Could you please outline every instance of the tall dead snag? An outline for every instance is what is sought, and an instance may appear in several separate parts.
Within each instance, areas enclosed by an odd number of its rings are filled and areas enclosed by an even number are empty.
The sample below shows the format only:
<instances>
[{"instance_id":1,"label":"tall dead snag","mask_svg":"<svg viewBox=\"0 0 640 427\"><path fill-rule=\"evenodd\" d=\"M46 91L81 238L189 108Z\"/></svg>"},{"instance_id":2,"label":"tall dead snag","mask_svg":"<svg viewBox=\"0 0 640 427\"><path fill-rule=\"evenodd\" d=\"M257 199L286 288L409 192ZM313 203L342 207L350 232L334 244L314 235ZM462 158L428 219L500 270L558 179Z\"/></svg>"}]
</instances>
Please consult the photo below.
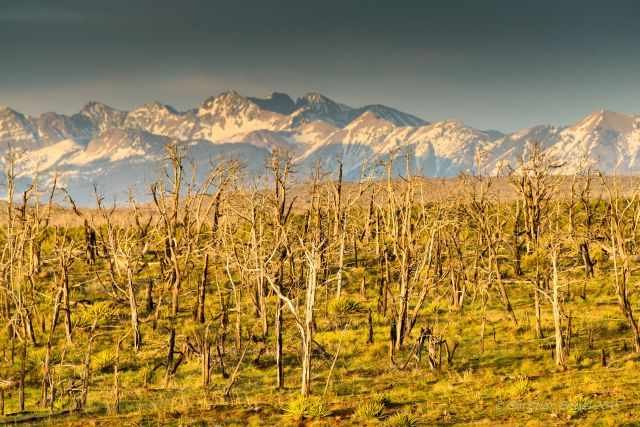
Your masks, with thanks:
<instances>
[{"instance_id":1,"label":"tall dead snag","mask_svg":"<svg viewBox=\"0 0 640 427\"><path fill-rule=\"evenodd\" d=\"M384 206L379 207L381 222L376 231L380 236L380 250L379 263L383 277L381 301L385 307L388 291L391 295L393 320L389 323L393 324L391 340L393 343L392 352L399 351L402 347L414 324L425 298L429 287L433 282L427 274L437 257L433 250L433 243L436 236L435 231L439 226L437 214L431 215L424 200L418 200L418 180L411 175L410 156L405 154L405 175L397 185L393 185L392 178L393 168L391 159L386 165L387 173ZM417 285L421 285L418 300L414 301ZM421 236L432 236L426 242ZM410 307L414 303L413 316L410 312Z\"/></svg>"},{"instance_id":2,"label":"tall dead snag","mask_svg":"<svg viewBox=\"0 0 640 427\"><path fill-rule=\"evenodd\" d=\"M635 353L640 353L640 329L630 299L629 283L631 274L631 255L629 250L635 219L640 212L637 189L632 197L626 198L620 195L617 183L614 178L613 183L609 183L605 178L601 177L608 194L608 215L606 235L609 245L602 245L611 255L613 262L614 285L619 307L626 319L632 334Z\"/></svg>"},{"instance_id":3,"label":"tall dead snag","mask_svg":"<svg viewBox=\"0 0 640 427\"><path fill-rule=\"evenodd\" d=\"M85 234L90 236L94 249L87 254L87 262L91 265L96 262L98 246L102 248L108 265L107 274L115 297L118 298L118 294L123 294L129 306L130 320L134 351L138 351L142 344L137 296L137 284L135 280L148 266L146 259L149 249L149 241L155 220L151 214L144 217L130 194L129 201L129 208L132 213L133 225L118 225L114 223L115 204L112 208L105 207L102 196L95 190L96 207L98 224L95 217L88 219L84 213L79 210L71 197L67 195L73 209L77 216L83 219Z\"/></svg>"},{"instance_id":4,"label":"tall dead snag","mask_svg":"<svg viewBox=\"0 0 640 427\"><path fill-rule=\"evenodd\" d=\"M210 190L220 177L234 177L238 169L237 162L222 162L214 166L200 182L196 182L197 172L195 165L190 172L190 179L186 169L185 149L174 142L166 147L168 165L165 179L152 185L151 191L158 220L157 233L164 246L164 253L160 260L165 274L164 279L171 289L171 295L168 322L169 335L166 362L166 385L184 358L184 354L175 362L177 317L180 309L179 303L182 285L188 282L190 264L197 255L197 251L206 235L205 226L208 222L216 204L217 197L211 197ZM215 215L214 222L219 219Z\"/></svg>"},{"instance_id":5,"label":"tall dead snag","mask_svg":"<svg viewBox=\"0 0 640 427\"><path fill-rule=\"evenodd\" d=\"M397 351L402 347L406 333L411 290L412 286L411 279L411 274L417 253L415 245L416 241L414 237L415 229L415 225L413 221L414 189L414 183L408 165L408 156L407 159L407 176L404 184L398 209L397 224L392 225L396 228L394 243L399 270L399 286L396 307L396 328L395 347ZM389 208L393 208L391 202Z\"/></svg>"},{"instance_id":6,"label":"tall dead snag","mask_svg":"<svg viewBox=\"0 0 640 427\"><path fill-rule=\"evenodd\" d=\"M342 289L345 251L347 222L348 216L343 210L343 164L341 160L338 160L338 179L333 192L334 194L333 206L335 207L334 212L334 217L333 240L339 242L338 259L338 263L336 275L336 298L339 299L341 295Z\"/></svg>"},{"instance_id":7,"label":"tall dead snag","mask_svg":"<svg viewBox=\"0 0 640 427\"><path fill-rule=\"evenodd\" d=\"M167 380L173 369L176 333L176 320L179 308L179 296L184 266L180 261L180 256L183 251L179 250L178 244L181 240L178 231L180 224L179 218L180 200L182 191L184 166L184 157L176 144L167 145L167 156L169 164L167 175L171 183L171 189L167 191L162 182L152 185L152 193L155 206L162 222L161 234L164 242L166 263L169 267L167 280L170 284L171 292L171 303L169 317L169 336L166 363Z\"/></svg>"},{"instance_id":8,"label":"tall dead snag","mask_svg":"<svg viewBox=\"0 0 640 427\"><path fill-rule=\"evenodd\" d=\"M43 205L44 195L40 193L38 186L38 176L34 177L32 182L22 194L21 201L17 198L17 169L21 155L10 147L4 158L5 163L4 178L7 198L4 211L3 225L0 229L0 275L1 279L0 290L0 321L6 328L9 341L7 348L11 348L11 360L18 345L22 353L20 373L19 390L20 409L24 410L24 377L27 366L25 361L29 346L37 344L36 330L34 326L34 318L38 313L38 296L47 292L36 278L42 266L42 244L47 235L52 206L52 199L56 189L56 181L54 177L48 203ZM71 318L69 313L67 320L68 337L71 337ZM68 286L65 293L68 297Z\"/></svg>"},{"instance_id":9,"label":"tall dead snag","mask_svg":"<svg viewBox=\"0 0 640 427\"><path fill-rule=\"evenodd\" d=\"M596 263L591 255L590 248L590 244L593 239L594 208L591 193L593 174L591 170L587 169L574 177L572 181L569 211L570 223L570 236L575 245L583 264L584 272L584 279L582 291L580 297L586 299L586 289L588 280L594 277L595 272L594 267Z\"/></svg>"},{"instance_id":10,"label":"tall dead snag","mask_svg":"<svg viewBox=\"0 0 640 427\"><path fill-rule=\"evenodd\" d=\"M28 362L29 347L38 343L34 327L34 316L38 314L38 296L47 294L48 290L42 287L36 276L42 266L41 252L43 242L47 235L52 204L52 200L56 187L55 179L50 193L48 206L42 204L42 195L38 188L38 178L34 177L33 181L22 194L21 201L16 200L16 172L17 162L20 156L10 148L5 158L6 163L5 180L7 195L5 224L0 230L3 245L0 252L0 270L2 277L0 288L0 320L6 327L11 353L11 360L13 364L16 348L20 351L20 359L18 375L18 399L20 412L25 410L25 378L30 368ZM66 304L66 315L67 336L70 341L72 328L69 306L69 288L66 280L63 298Z\"/></svg>"},{"instance_id":11,"label":"tall dead snag","mask_svg":"<svg viewBox=\"0 0 640 427\"><path fill-rule=\"evenodd\" d=\"M487 253L486 261L488 270L492 279L489 283L495 282L498 292L506 311L515 325L518 323L516 315L511 303L500 266L500 251L505 239L504 232L506 220L502 215L501 206L493 201L492 193L495 177L483 174L482 153L478 152L476 156L477 172L476 176L462 176L469 191L467 198L467 207L466 211L472 220L470 225L478 235L477 242L482 245L482 251Z\"/></svg>"},{"instance_id":12,"label":"tall dead snag","mask_svg":"<svg viewBox=\"0 0 640 427\"><path fill-rule=\"evenodd\" d=\"M205 254L204 263L202 268L202 272L200 280L198 283L197 297L196 308L194 311L194 319L201 324L205 323L205 307L208 278L209 258L209 253Z\"/></svg>"},{"instance_id":13,"label":"tall dead snag","mask_svg":"<svg viewBox=\"0 0 640 427\"><path fill-rule=\"evenodd\" d=\"M523 249L521 239L523 232L521 227L521 223L522 213L521 204L518 199L515 204L513 219L512 236L512 247L513 255L514 271L517 276L521 276L523 274L521 262L522 255Z\"/></svg>"},{"instance_id":14,"label":"tall dead snag","mask_svg":"<svg viewBox=\"0 0 640 427\"><path fill-rule=\"evenodd\" d=\"M269 324L266 298L267 298L264 278L265 272L265 259L264 252L268 249L265 241L265 230L267 221L264 207L265 199L257 190L253 190L247 195L248 214L244 218L250 227L250 253L245 255L245 260L238 263L245 267L250 266L252 271L249 275L254 280L254 301L256 310L256 314L259 318L262 331L262 335L265 340L269 333Z\"/></svg>"},{"instance_id":15,"label":"tall dead snag","mask_svg":"<svg viewBox=\"0 0 640 427\"><path fill-rule=\"evenodd\" d=\"M295 198L290 200L288 193L292 171L292 159L288 153L276 151L272 155L270 167L273 181L273 191L271 196L273 232L273 244L270 258L263 264L273 264L274 275L275 279L271 279L268 274L262 275L263 279L269 280L269 284L273 286L279 296L284 296L285 264L291 253L288 228L289 221ZM282 299L278 297L275 309L275 335L277 382L277 389L284 387L284 372L282 356L283 336ZM266 306L264 310L266 314Z\"/></svg>"},{"instance_id":16,"label":"tall dead snag","mask_svg":"<svg viewBox=\"0 0 640 427\"><path fill-rule=\"evenodd\" d=\"M314 329L314 314L316 295L316 291L318 284L318 273L320 266L320 257L319 248L322 243L313 241L308 249L303 241L301 244L304 248L304 255L307 267L306 285L304 307L303 312L299 313L297 306L303 304L298 304L288 297L284 295L270 276L266 276L269 284L274 292L285 305L293 316L301 338L302 354L301 395L308 396L311 391L310 385L312 357L312 349Z\"/></svg>"},{"instance_id":17,"label":"tall dead snag","mask_svg":"<svg viewBox=\"0 0 640 427\"><path fill-rule=\"evenodd\" d=\"M369 182L365 181L366 176L361 176L358 182L357 191L352 191L346 192L343 188L343 165L341 161L338 161L338 179L337 183L333 184L332 192L333 198L332 203L334 211L333 239L336 243L338 249L336 275L336 300L341 297L345 267L346 246L351 232L353 253L355 267L358 267L358 244L357 217L352 212L359 203L363 196L370 186ZM315 176L316 187L319 183L320 177L318 169ZM369 216L372 212L373 206L371 203L370 207ZM323 248L322 253L327 253L327 248ZM369 227L366 223L363 228L365 230ZM370 221L370 217L366 220Z\"/></svg>"},{"instance_id":18,"label":"tall dead snag","mask_svg":"<svg viewBox=\"0 0 640 427\"><path fill-rule=\"evenodd\" d=\"M69 272L72 265L76 259L76 249L74 240L68 236L67 231L56 228L54 236L54 244L55 250L54 255L57 261L57 267L54 271L54 285L50 295L51 301L51 316L48 328L46 332L46 351L43 363L43 373L41 393L41 406L53 408L56 393L55 386L53 379L53 367L51 363L53 352L55 332L63 302L63 297L65 290L69 285Z\"/></svg>"},{"instance_id":19,"label":"tall dead snag","mask_svg":"<svg viewBox=\"0 0 640 427\"><path fill-rule=\"evenodd\" d=\"M434 282L429 270L438 265L434 244L439 234L436 230L440 227L439 211L429 209L424 199L418 197L419 180L411 175L411 162L410 155L405 153L405 174L398 183L393 182L393 160L389 160L386 165L386 178L384 196L381 201L383 206L378 206L378 218L376 222L376 250L381 277L380 294L381 311L386 314L387 295L392 302L390 341L390 359L394 361L394 353L402 349L406 339L411 332L430 287ZM425 242L424 236L431 236ZM413 305L413 313L409 312Z\"/></svg>"},{"instance_id":20,"label":"tall dead snag","mask_svg":"<svg viewBox=\"0 0 640 427\"><path fill-rule=\"evenodd\" d=\"M306 396L310 394L311 366L311 360L314 326L314 317L315 297L317 285L317 277L320 266L320 257L318 252L318 248L314 245L309 252L305 252L308 269L305 301L304 322L301 332L303 346L301 390L301 395Z\"/></svg>"},{"instance_id":21,"label":"tall dead snag","mask_svg":"<svg viewBox=\"0 0 640 427\"><path fill-rule=\"evenodd\" d=\"M534 142L528 144L525 154L520 160L518 168L510 172L510 183L519 195L523 206L525 233L527 240L527 254L534 257L535 265L535 272L530 279L534 288L534 300L536 321L535 325L536 335L539 339L543 336L541 320L541 296L544 291L540 250L541 252L541 240L546 218L549 214L549 202L553 196L558 186L558 178L552 173L562 165L554 161L545 154L540 143Z\"/></svg>"},{"instance_id":22,"label":"tall dead snag","mask_svg":"<svg viewBox=\"0 0 640 427\"><path fill-rule=\"evenodd\" d=\"M85 330L87 335L86 346L81 368L80 386L79 395L76 401L76 409L82 410L86 407L92 379L91 358L93 354L94 343L98 336L97 330L102 326L110 322L116 315L116 314L110 302L97 302L82 309L78 316L79 327Z\"/></svg>"},{"instance_id":23,"label":"tall dead snag","mask_svg":"<svg viewBox=\"0 0 640 427\"><path fill-rule=\"evenodd\" d=\"M562 326L562 300L559 281L558 264L560 248L558 244L554 242L551 246L552 280L552 288L551 301L553 312L555 340L555 357L556 365L564 369L566 366L567 361Z\"/></svg>"},{"instance_id":24,"label":"tall dead snag","mask_svg":"<svg viewBox=\"0 0 640 427\"><path fill-rule=\"evenodd\" d=\"M540 291L548 298L552 308L554 328L555 346L554 352L556 365L562 369L566 369L568 350L568 343L569 339L565 339L563 324L563 320L567 317L564 312L564 302L567 298L568 290L568 286L560 284L560 262L563 251L563 242L560 237L563 235L561 228L561 223L562 219L565 215L565 211L560 208L564 204L557 200L555 204L555 209L551 210L544 218L542 222L541 243L545 244L541 250L547 251L541 255L550 260L550 288L548 292ZM569 321L568 329L570 330L571 326Z\"/></svg>"}]
</instances>

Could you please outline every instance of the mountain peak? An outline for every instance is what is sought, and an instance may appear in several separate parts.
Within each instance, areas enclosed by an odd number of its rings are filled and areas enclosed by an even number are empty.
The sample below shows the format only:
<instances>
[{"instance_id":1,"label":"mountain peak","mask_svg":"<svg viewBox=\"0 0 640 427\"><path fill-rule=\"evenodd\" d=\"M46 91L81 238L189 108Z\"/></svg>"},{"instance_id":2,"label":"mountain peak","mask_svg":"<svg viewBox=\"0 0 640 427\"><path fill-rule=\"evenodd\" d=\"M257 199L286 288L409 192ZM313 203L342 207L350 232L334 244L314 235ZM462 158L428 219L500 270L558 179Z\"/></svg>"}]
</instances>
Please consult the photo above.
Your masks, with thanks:
<instances>
[{"instance_id":1,"label":"mountain peak","mask_svg":"<svg viewBox=\"0 0 640 427\"><path fill-rule=\"evenodd\" d=\"M244 107L252 103L249 99L241 95L236 90L227 90L218 94L218 95L207 98L202 104L201 109L206 110L215 110Z\"/></svg>"},{"instance_id":2,"label":"mountain peak","mask_svg":"<svg viewBox=\"0 0 640 427\"><path fill-rule=\"evenodd\" d=\"M399 127L417 127L429 124L430 123L418 117L395 109L381 104L373 104L371 105L367 105L356 110L355 111L356 116L360 114L364 111L370 111L374 112L379 116Z\"/></svg>"},{"instance_id":3,"label":"mountain peak","mask_svg":"<svg viewBox=\"0 0 640 427\"><path fill-rule=\"evenodd\" d=\"M308 92L299 99L301 99L309 103L318 103L330 101L333 102L327 97L323 95L318 92Z\"/></svg>"},{"instance_id":4,"label":"mountain peak","mask_svg":"<svg viewBox=\"0 0 640 427\"><path fill-rule=\"evenodd\" d=\"M100 132L110 128L123 126L126 115L124 111L117 110L103 103L92 101L86 104L78 114L74 115L74 119L83 122L88 122L96 130Z\"/></svg>"},{"instance_id":5,"label":"mountain peak","mask_svg":"<svg viewBox=\"0 0 640 427\"><path fill-rule=\"evenodd\" d=\"M86 113L111 112L115 112L120 111L108 105L98 101L88 101L83 107L80 111L81 114Z\"/></svg>"},{"instance_id":6,"label":"mountain peak","mask_svg":"<svg viewBox=\"0 0 640 427\"><path fill-rule=\"evenodd\" d=\"M356 117L349 123L347 127L354 125L361 124L369 124L374 123L383 122L391 124L384 116L375 111L371 110L366 110L360 114Z\"/></svg>"},{"instance_id":7,"label":"mountain peak","mask_svg":"<svg viewBox=\"0 0 640 427\"><path fill-rule=\"evenodd\" d=\"M22 116L22 114L11 108L7 106L1 105L0 106L0 113L7 115Z\"/></svg>"},{"instance_id":8,"label":"mountain peak","mask_svg":"<svg viewBox=\"0 0 640 427\"><path fill-rule=\"evenodd\" d=\"M162 103L158 101L154 101L145 104L133 111L140 111L145 110L143 111L158 112L168 112L174 114L178 114L177 110L170 106Z\"/></svg>"},{"instance_id":9,"label":"mountain peak","mask_svg":"<svg viewBox=\"0 0 640 427\"><path fill-rule=\"evenodd\" d=\"M238 92L234 90L227 90L222 92L214 98L220 102L229 103L242 103L247 102L247 98L243 96Z\"/></svg>"},{"instance_id":10,"label":"mountain peak","mask_svg":"<svg viewBox=\"0 0 640 427\"><path fill-rule=\"evenodd\" d=\"M267 98L250 97L249 100L263 109L285 115L292 114L296 107L294 102L291 97L287 94L279 92L274 92Z\"/></svg>"},{"instance_id":11,"label":"mountain peak","mask_svg":"<svg viewBox=\"0 0 640 427\"><path fill-rule=\"evenodd\" d=\"M326 109L328 108L333 109L346 110L351 108L343 104L340 104L324 95L318 92L309 92L296 100L296 105L298 108L303 107L311 107L315 109Z\"/></svg>"},{"instance_id":12,"label":"mountain peak","mask_svg":"<svg viewBox=\"0 0 640 427\"><path fill-rule=\"evenodd\" d=\"M604 109L602 109L592 113L580 121L570 129L573 129L585 133L605 130L625 134L633 131L635 119L633 116Z\"/></svg>"},{"instance_id":13,"label":"mountain peak","mask_svg":"<svg viewBox=\"0 0 640 427\"><path fill-rule=\"evenodd\" d=\"M343 127L347 125L353 117L353 109L346 105L338 103L319 93L315 92L310 92L297 99L295 106L296 110L293 114L295 115L293 123L298 125L304 122L308 122L316 120L323 120L339 127Z\"/></svg>"}]
</instances>

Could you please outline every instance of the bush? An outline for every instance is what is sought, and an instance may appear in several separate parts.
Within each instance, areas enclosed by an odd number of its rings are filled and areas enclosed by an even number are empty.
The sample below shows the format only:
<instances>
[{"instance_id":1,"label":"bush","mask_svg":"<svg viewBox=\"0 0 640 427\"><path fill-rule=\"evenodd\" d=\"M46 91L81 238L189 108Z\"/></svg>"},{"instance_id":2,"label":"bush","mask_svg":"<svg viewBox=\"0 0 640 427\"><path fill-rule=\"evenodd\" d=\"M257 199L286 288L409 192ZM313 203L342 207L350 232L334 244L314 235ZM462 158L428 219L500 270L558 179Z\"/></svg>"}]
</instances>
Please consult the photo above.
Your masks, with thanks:
<instances>
[{"instance_id":1,"label":"bush","mask_svg":"<svg viewBox=\"0 0 640 427\"><path fill-rule=\"evenodd\" d=\"M327 416L329 412L328 406L324 400L320 398L308 398L298 397L288 403L284 409L285 413L290 417L296 420L300 420L306 417L309 418L321 418Z\"/></svg>"},{"instance_id":2,"label":"bush","mask_svg":"<svg viewBox=\"0 0 640 427\"><path fill-rule=\"evenodd\" d=\"M507 386L501 389L498 393L498 397L504 399L510 399L522 397L530 391L531 387L530 381L526 375L521 375L516 378L514 382Z\"/></svg>"},{"instance_id":3,"label":"bush","mask_svg":"<svg viewBox=\"0 0 640 427\"><path fill-rule=\"evenodd\" d=\"M112 370L115 363L115 353L110 350L107 350L99 352L92 357L92 367L95 371L106 372Z\"/></svg>"},{"instance_id":4,"label":"bush","mask_svg":"<svg viewBox=\"0 0 640 427\"><path fill-rule=\"evenodd\" d=\"M389 399L383 395L376 395L361 404L357 407L354 415L358 418L364 419L369 418L377 418L381 416L384 410L390 403Z\"/></svg>"},{"instance_id":5,"label":"bush","mask_svg":"<svg viewBox=\"0 0 640 427\"><path fill-rule=\"evenodd\" d=\"M365 312L366 311L362 304L354 299L348 298L340 298L340 299L333 301L330 307L330 311L334 314L338 316L345 316L353 314Z\"/></svg>"},{"instance_id":6,"label":"bush","mask_svg":"<svg viewBox=\"0 0 640 427\"><path fill-rule=\"evenodd\" d=\"M593 403L590 399L579 396L575 398L575 399L569 407L568 410L568 415L572 418L577 418L583 415L587 412L592 409Z\"/></svg>"},{"instance_id":7,"label":"bush","mask_svg":"<svg viewBox=\"0 0 640 427\"><path fill-rule=\"evenodd\" d=\"M386 425L394 427L413 427L417 426L417 418L412 414L404 412L405 413L397 413L390 417L387 421Z\"/></svg>"}]
</instances>

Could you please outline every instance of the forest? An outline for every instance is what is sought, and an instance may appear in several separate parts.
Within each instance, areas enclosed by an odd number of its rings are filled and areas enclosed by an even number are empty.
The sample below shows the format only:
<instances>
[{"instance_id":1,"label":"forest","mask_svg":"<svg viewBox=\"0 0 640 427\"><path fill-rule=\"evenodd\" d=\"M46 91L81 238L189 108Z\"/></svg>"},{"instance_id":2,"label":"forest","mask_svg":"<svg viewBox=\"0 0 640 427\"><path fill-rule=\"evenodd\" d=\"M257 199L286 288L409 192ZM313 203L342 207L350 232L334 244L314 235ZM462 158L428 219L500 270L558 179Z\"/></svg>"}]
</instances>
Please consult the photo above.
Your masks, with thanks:
<instances>
[{"instance_id":1,"label":"forest","mask_svg":"<svg viewBox=\"0 0 640 427\"><path fill-rule=\"evenodd\" d=\"M205 179L196 181L184 148L167 145L165 174L148 188L149 199L115 205L96 190L94 207L79 206L57 178L19 190L16 168L21 158L10 153L5 159L0 237L0 424L131 425L572 425L637 425L640 421L640 339L638 282L640 254L640 179L602 175L589 169L575 176L557 176L558 164L535 145L518 164L497 177L476 172L449 179L458 189L434 198L438 185L406 170L400 177L391 173L409 160L399 156L380 165L387 174L346 183L341 172L326 175L319 167L304 179L286 152L275 151L259 184L246 181L240 161L213 161Z\"/></svg>"}]
</instances>

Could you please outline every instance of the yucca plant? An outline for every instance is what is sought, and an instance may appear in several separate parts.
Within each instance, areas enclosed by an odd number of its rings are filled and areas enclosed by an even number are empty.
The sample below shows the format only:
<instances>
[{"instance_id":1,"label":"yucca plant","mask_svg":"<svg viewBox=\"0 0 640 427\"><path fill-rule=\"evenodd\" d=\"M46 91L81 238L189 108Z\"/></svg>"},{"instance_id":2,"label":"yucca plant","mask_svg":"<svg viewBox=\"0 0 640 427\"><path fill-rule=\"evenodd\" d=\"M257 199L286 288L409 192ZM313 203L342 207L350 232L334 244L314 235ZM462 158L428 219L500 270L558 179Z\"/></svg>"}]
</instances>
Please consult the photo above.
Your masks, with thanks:
<instances>
[{"instance_id":1,"label":"yucca plant","mask_svg":"<svg viewBox=\"0 0 640 427\"><path fill-rule=\"evenodd\" d=\"M372 418L378 418L382 415L384 410L390 403L389 399L383 395L374 395L361 404L357 407L354 416L361 419Z\"/></svg>"},{"instance_id":2,"label":"yucca plant","mask_svg":"<svg viewBox=\"0 0 640 427\"><path fill-rule=\"evenodd\" d=\"M338 316L344 316L364 312L365 310L362 304L354 299L348 298L340 298L332 303L330 307L330 311L334 314Z\"/></svg>"},{"instance_id":3,"label":"yucca plant","mask_svg":"<svg viewBox=\"0 0 640 427\"><path fill-rule=\"evenodd\" d=\"M399 412L390 417L387 421L385 425L392 427L416 427L418 422L416 417L412 414L405 412Z\"/></svg>"},{"instance_id":4,"label":"yucca plant","mask_svg":"<svg viewBox=\"0 0 640 427\"><path fill-rule=\"evenodd\" d=\"M577 418L583 415L593 408L593 402L589 399L581 396L577 396L569 407L568 410L568 415L572 418Z\"/></svg>"},{"instance_id":5,"label":"yucca plant","mask_svg":"<svg viewBox=\"0 0 640 427\"><path fill-rule=\"evenodd\" d=\"M289 402L288 402L284 409L284 411L287 415L289 417L296 420L300 420L306 417L309 418L321 418L327 416L330 412L326 403L322 398L309 398L299 397Z\"/></svg>"}]
</instances>

